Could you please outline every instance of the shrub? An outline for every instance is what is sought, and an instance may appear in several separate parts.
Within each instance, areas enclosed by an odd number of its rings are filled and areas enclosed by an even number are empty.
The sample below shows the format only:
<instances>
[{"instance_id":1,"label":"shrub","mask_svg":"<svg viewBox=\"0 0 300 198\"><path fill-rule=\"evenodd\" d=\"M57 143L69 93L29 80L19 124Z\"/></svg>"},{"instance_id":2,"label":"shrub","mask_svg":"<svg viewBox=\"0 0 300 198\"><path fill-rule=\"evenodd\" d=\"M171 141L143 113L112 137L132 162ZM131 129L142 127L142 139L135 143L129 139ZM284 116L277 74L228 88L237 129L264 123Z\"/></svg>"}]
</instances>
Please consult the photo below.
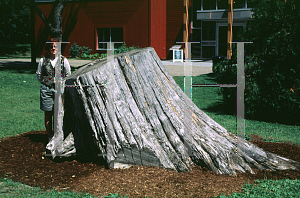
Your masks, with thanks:
<instances>
[{"instance_id":1,"label":"shrub","mask_svg":"<svg viewBox=\"0 0 300 198\"><path fill-rule=\"evenodd\" d=\"M90 58L90 52L93 50L85 46L82 46L82 47L76 44L76 43L75 41L69 50L70 56L73 57L79 57L84 59L89 58ZM94 57L93 55L92 57Z\"/></svg>"},{"instance_id":2,"label":"shrub","mask_svg":"<svg viewBox=\"0 0 300 198\"><path fill-rule=\"evenodd\" d=\"M80 55L81 47L80 46L75 43L77 42L74 42L72 46L71 44L71 48L69 50L70 56L73 57L79 57Z\"/></svg>"},{"instance_id":3,"label":"shrub","mask_svg":"<svg viewBox=\"0 0 300 198\"><path fill-rule=\"evenodd\" d=\"M291 88L284 88L281 83L282 83L285 77L283 74L271 72L269 73L264 73L262 68L266 63L259 61L257 57L247 57L245 61L245 112L246 118L274 122L278 122L286 124L300 124L296 115L300 115L300 91L296 85ZM217 73L217 81L221 84L236 84L237 70L236 65L227 60L217 64L216 67L215 73ZM228 105L232 105L236 103L236 89L228 88L222 88L221 90L224 100Z\"/></svg>"},{"instance_id":4,"label":"shrub","mask_svg":"<svg viewBox=\"0 0 300 198\"><path fill-rule=\"evenodd\" d=\"M114 54L116 54L132 50L139 49L140 49L139 47L131 46L132 47L127 47L125 42L124 42L121 47L117 48L114 52ZM100 59L107 57L107 53L103 53L99 58Z\"/></svg>"},{"instance_id":5,"label":"shrub","mask_svg":"<svg viewBox=\"0 0 300 198\"><path fill-rule=\"evenodd\" d=\"M107 57L107 53L104 53L100 55L98 53L94 54L91 54L89 53L93 50L85 46L80 47L80 46L75 43L77 42L74 42L69 51L71 57L75 57L79 58L79 57L83 59L101 59ZM127 47L125 43L123 43L121 47L116 49L114 52L114 54L116 54L132 50L139 49L139 47L131 46L133 47Z\"/></svg>"},{"instance_id":6,"label":"shrub","mask_svg":"<svg viewBox=\"0 0 300 198\"><path fill-rule=\"evenodd\" d=\"M89 47L83 46L81 48L81 56L84 55L82 54L89 55L92 50L92 49L87 48ZM89 57L89 56L88 55L88 57Z\"/></svg>"},{"instance_id":7,"label":"shrub","mask_svg":"<svg viewBox=\"0 0 300 198\"><path fill-rule=\"evenodd\" d=\"M139 49L140 49L138 45L138 47L132 46L128 48L126 45L126 43L124 42L121 47L118 48L116 52L116 53L120 53L132 50Z\"/></svg>"},{"instance_id":8,"label":"shrub","mask_svg":"<svg viewBox=\"0 0 300 198\"><path fill-rule=\"evenodd\" d=\"M246 52L245 69L246 80L245 95L245 112L247 117L266 121L279 122L286 124L300 124L296 115L300 115L300 65L299 61L300 45L298 37L300 33L300 26L298 22L300 18L300 1L290 0L286 2L282 0L251 0L254 5L254 20L247 22L245 30L240 33L238 40L249 41L253 41L253 44L249 44L245 45ZM236 75L236 70L232 62L236 61L236 55L233 54L232 61L225 61L219 64L214 70L218 75L218 79L219 83L230 83ZM234 89L223 88L222 93L225 99L232 102L236 100L236 94ZM234 48L232 53L236 52L236 48Z\"/></svg>"}]
</instances>

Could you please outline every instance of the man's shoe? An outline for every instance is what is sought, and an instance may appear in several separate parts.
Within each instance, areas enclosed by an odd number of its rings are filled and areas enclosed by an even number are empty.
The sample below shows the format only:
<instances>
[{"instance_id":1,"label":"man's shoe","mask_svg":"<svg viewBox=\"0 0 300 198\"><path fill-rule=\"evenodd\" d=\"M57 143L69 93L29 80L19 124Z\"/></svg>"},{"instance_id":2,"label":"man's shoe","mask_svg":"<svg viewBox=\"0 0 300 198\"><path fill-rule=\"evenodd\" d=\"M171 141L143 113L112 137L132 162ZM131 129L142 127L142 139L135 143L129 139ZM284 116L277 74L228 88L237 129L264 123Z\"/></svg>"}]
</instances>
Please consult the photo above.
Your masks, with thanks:
<instances>
[{"instance_id":1,"label":"man's shoe","mask_svg":"<svg viewBox=\"0 0 300 198\"><path fill-rule=\"evenodd\" d=\"M50 149L49 151L47 148L44 154L45 154L45 157L52 157Z\"/></svg>"}]
</instances>

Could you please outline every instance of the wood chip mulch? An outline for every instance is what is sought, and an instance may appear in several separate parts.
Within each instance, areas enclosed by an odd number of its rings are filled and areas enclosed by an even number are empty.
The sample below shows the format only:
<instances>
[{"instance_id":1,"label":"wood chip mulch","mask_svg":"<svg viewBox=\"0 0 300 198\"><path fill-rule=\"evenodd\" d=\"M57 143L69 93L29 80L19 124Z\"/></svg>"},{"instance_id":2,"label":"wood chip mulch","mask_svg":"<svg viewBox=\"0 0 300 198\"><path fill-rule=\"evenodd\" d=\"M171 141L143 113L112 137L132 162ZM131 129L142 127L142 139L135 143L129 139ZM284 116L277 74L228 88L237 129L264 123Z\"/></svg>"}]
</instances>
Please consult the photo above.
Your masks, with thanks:
<instances>
[{"instance_id":1,"label":"wood chip mulch","mask_svg":"<svg viewBox=\"0 0 300 198\"><path fill-rule=\"evenodd\" d=\"M255 175L248 173L241 173L236 176L219 175L206 169L199 167L185 173L178 173L157 167L153 167L133 166L128 169L109 169L100 163L84 162L79 162L74 159L62 162L54 161L48 158L43 159L47 138L46 131L32 131L13 137L6 138L0 140L0 177L10 178L16 181L24 183L28 185L40 187L45 190L53 188L59 191L69 190L72 191L89 193L99 197L113 193L117 193L120 195L128 195L132 197L212 197L221 195L223 192L227 196L234 192L242 192L242 185L248 182L253 185L256 179L296 179L300 180L300 171L261 171L254 169ZM261 137L253 135L251 142L263 149L294 160L300 162L300 146L290 144L263 142Z\"/></svg>"}]
</instances>

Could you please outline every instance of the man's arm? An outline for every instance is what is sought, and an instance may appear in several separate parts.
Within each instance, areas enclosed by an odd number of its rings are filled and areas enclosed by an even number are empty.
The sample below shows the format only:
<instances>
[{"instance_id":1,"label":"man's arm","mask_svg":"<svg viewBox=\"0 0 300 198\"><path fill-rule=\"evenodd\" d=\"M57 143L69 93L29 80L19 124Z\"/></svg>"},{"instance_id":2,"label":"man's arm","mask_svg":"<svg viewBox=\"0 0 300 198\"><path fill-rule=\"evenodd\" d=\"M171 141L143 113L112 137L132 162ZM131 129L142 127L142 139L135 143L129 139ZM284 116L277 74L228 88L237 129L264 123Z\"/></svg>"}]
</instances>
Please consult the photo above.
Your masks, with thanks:
<instances>
[{"instance_id":1,"label":"man's arm","mask_svg":"<svg viewBox=\"0 0 300 198\"><path fill-rule=\"evenodd\" d=\"M38 67L36 72L38 81L41 83L43 82L41 82L42 80L42 68L43 58L41 58L39 62Z\"/></svg>"},{"instance_id":2,"label":"man's arm","mask_svg":"<svg viewBox=\"0 0 300 198\"><path fill-rule=\"evenodd\" d=\"M65 73L65 77L69 76L70 74L71 76L71 70L69 62L66 57L65 59L64 57L64 61Z\"/></svg>"}]
</instances>

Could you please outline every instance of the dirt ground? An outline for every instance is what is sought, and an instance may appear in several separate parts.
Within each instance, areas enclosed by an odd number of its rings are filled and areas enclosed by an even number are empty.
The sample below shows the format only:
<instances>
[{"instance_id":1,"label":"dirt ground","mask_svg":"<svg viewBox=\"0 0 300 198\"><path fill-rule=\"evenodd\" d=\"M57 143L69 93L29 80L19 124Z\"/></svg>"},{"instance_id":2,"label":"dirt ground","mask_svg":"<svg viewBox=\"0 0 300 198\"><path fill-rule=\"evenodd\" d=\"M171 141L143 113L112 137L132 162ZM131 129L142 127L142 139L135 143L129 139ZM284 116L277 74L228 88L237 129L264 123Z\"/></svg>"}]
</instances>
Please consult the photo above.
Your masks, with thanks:
<instances>
[{"instance_id":1,"label":"dirt ground","mask_svg":"<svg viewBox=\"0 0 300 198\"><path fill-rule=\"evenodd\" d=\"M100 197L112 193L117 193L121 195L128 195L131 197L142 197L146 196L157 197L208 197L219 196L223 192L228 195L234 192L242 192L242 185L248 181L252 185L256 179L284 179L288 178L292 180L296 179L300 179L300 171L264 171L254 170L257 174L238 174L237 177L233 176L219 175L205 169L197 168L185 173L178 173L160 168L156 167L151 167L133 166L128 169L107 169L103 165L91 162L87 163L71 160L62 162L54 161L48 158L42 159L47 137L45 131L32 131L15 137L0 139L0 177L6 177L26 184L32 186L37 186L46 189L53 188L59 191L67 190L81 192L83 191ZM269 143L261 141L263 139L254 135L251 142L266 150L294 160L300 162L300 146L290 144L278 143Z\"/></svg>"}]
</instances>

